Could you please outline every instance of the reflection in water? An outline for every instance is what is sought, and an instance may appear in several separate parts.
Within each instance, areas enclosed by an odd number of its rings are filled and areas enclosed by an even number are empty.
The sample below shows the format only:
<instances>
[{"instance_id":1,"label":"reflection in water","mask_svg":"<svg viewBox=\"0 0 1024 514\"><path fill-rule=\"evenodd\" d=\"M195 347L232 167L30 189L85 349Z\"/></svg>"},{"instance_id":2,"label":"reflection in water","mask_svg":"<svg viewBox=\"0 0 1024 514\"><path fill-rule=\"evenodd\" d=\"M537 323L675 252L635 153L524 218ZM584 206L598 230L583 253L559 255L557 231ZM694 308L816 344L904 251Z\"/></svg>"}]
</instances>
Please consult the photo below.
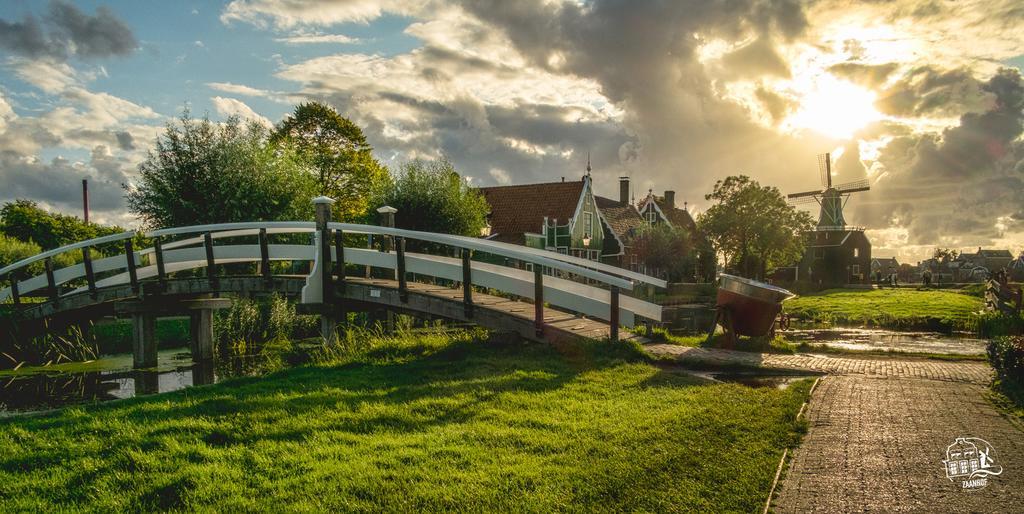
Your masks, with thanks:
<instances>
[{"instance_id":1,"label":"reflection in water","mask_svg":"<svg viewBox=\"0 0 1024 514\"><path fill-rule=\"evenodd\" d=\"M901 332L877 329L845 328L824 329L790 330L783 332L786 338L794 342L830 346L843 349L854 350L896 351L912 353L934 353L964 355L985 355L988 341L954 334L943 334L931 332Z\"/></svg>"},{"instance_id":2,"label":"reflection in water","mask_svg":"<svg viewBox=\"0 0 1024 514\"><path fill-rule=\"evenodd\" d=\"M306 356L290 347L270 350L265 348L254 355L221 356L215 361L193 363L187 348L164 350L159 353L158 366L150 370L132 370L132 354L105 355L99 360L87 363L75 363L46 367L24 367L16 371L0 371L0 416L9 415L19 412L45 410L69 405L99 402L169 392L196 385L208 385L231 377L260 375L303 362Z\"/></svg>"}]
</instances>

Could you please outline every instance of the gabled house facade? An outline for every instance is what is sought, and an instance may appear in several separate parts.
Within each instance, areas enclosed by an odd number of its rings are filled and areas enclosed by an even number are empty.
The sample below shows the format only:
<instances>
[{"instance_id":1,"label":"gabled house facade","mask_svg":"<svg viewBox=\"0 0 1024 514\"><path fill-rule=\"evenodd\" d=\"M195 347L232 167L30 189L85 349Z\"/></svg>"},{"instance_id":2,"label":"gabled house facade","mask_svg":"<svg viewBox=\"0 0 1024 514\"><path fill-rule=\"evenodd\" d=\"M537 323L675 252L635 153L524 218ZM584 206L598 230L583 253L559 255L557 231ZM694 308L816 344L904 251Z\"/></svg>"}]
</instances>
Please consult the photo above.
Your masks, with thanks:
<instances>
[{"instance_id":1,"label":"gabled house facade","mask_svg":"<svg viewBox=\"0 0 1024 514\"><path fill-rule=\"evenodd\" d=\"M479 189L492 209L489 217L490 239L537 248L597 261L602 257L605 233L593 191L591 177L587 175L578 181L487 187Z\"/></svg>"}]
</instances>

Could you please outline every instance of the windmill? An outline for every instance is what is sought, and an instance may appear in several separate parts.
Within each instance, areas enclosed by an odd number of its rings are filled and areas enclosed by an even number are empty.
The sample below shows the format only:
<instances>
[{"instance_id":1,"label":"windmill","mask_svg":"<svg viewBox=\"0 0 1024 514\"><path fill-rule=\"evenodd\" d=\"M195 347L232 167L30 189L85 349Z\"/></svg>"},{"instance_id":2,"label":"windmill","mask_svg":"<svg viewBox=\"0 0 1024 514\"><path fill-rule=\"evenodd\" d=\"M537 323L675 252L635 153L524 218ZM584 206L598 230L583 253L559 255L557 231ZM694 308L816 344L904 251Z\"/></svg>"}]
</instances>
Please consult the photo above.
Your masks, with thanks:
<instances>
[{"instance_id":1,"label":"windmill","mask_svg":"<svg viewBox=\"0 0 1024 514\"><path fill-rule=\"evenodd\" d=\"M791 194L787 197L795 204L808 203L815 200L821 207L818 225L818 230L844 230L846 225L842 210L852 193L870 190L869 183L867 179L841 184L837 186L832 186L831 159L831 153L826 153L818 155L819 169L821 174L822 190L809 191Z\"/></svg>"}]
</instances>

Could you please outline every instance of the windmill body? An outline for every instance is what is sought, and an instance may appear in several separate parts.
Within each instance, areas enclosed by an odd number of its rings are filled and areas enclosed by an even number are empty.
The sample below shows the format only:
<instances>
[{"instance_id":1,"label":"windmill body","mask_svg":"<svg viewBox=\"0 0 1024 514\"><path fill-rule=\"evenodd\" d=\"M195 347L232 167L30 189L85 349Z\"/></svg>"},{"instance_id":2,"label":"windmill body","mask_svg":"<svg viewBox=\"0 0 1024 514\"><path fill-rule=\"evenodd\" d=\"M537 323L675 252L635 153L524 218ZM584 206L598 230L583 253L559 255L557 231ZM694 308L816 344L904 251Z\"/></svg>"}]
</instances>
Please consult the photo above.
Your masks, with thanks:
<instances>
[{"instance_id":1,"label":"windmill body","mask_svg":"<svg viewBox=\"0 0 1024 514\"><path fill-rule=\"evenodd\" d=\"M807 234L807 245L804 257L794 270L792 280L806 280L823 287L832 287L855 283L870 283L871 244L864 233L864 229L847 225L843 210L853 193L869 190L869 182L865 180L832 186L831 155L826 153L818 157L823 188L787 195L793 204L816 202L820 205L819 218L816 228Z\"/></svg>"}]
</instances>

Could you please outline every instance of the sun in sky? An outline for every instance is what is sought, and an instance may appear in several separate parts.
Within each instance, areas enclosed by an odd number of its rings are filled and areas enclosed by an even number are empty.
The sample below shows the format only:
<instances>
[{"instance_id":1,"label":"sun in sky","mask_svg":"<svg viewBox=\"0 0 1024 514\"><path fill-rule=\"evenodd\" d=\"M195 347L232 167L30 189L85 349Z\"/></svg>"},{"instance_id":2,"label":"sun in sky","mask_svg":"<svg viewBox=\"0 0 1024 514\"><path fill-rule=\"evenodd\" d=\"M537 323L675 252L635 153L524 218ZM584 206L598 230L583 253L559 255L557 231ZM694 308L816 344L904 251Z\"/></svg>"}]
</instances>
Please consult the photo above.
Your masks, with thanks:
<instances>
[{"instance_id":1,"label":"sun in sky","mask_svg":"<svg viewBox=\"0 0 1024 514\"><path fill-rule=\"evenodd\" d=\"M837 78L826 72L809 80L805 79L796 84L799 91L799 104L794 113L785 119L782 125L784 129L795 131L804 130L811 130L836 139L849 139L858 130L873 122L883 119L883 115L874 107L877 93Z\"/></svg>"}]
</instances>

